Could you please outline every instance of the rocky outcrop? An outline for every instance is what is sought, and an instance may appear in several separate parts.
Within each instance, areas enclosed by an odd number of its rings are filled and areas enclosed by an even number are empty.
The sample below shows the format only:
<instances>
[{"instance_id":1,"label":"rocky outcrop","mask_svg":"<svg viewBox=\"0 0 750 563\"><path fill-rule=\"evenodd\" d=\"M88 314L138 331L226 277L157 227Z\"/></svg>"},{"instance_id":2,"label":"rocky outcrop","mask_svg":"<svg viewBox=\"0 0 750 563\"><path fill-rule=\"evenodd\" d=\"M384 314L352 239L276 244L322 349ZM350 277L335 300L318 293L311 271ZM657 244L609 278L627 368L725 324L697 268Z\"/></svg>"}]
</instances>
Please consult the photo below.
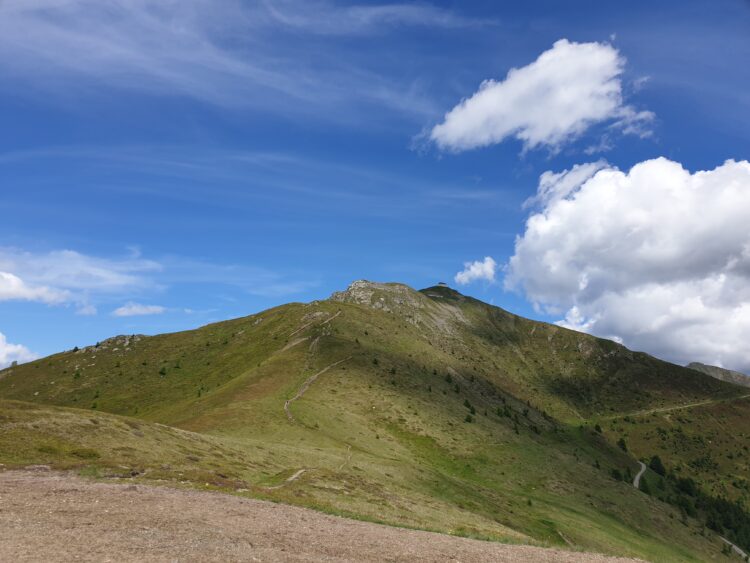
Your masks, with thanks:
<instances>
[{"instance_id":1,"label":"rocky outcrop","mask_svg":"<svg viewBox=\"0 0 750 563\"><path fill-rule=\"evenodd\" d=\"M425 304L423 295L404 284L371 282L366 280L356 280L346 290L332 294L329 300L341 302L358 304L389 312L404 313L413 312L424 308Z\"/></svg>"}]
</instances>

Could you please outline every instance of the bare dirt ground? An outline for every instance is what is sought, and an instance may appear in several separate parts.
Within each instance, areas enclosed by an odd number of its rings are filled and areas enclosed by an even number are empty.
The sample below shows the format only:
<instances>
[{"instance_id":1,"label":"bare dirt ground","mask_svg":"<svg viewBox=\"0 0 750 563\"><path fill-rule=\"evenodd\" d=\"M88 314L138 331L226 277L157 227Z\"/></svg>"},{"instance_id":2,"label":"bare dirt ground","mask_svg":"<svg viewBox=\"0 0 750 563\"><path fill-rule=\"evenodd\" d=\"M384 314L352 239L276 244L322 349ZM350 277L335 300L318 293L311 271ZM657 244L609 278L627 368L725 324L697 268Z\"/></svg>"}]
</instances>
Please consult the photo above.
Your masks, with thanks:
<instances>
[{"instance_id":1,"label":"bare dirt ground","mask_svg":"<svg viewBox=\"0 0 750 563\"><path fill-rule=\"evenodd\" d=\"M100 483L65 474L46 471L0 471L0 561L222 561L365 561L578 562L589 563L634 561L589 554L576 553L524 546L513 546L418 531L407 530L330 516L306 509L216 493L172 489L165 487Z\"/></svg>"}]
</instances>

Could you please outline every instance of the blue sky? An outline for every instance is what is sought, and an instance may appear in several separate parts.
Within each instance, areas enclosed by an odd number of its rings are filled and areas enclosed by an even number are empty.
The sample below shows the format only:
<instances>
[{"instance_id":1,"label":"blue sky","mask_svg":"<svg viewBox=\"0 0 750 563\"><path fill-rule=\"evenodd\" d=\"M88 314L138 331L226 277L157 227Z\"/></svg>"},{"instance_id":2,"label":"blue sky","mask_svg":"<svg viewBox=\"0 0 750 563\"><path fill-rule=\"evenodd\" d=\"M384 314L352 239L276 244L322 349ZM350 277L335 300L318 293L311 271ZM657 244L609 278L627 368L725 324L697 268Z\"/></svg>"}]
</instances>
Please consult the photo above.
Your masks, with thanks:
<instances>
[{"instance_id":1,"label":"blue sky","mask_svg":"<svg viewBox=\"0 0 750 563\"><path fill-rule=\"evenodd\" d=\"M750 118L750 3L744 1L625 3L539 1L524 3L473 2L365 3L287 0L279 1L9 0L0 5L0 363L89 344L116 334L174 331L251 313L285 302L321 299L358 278L403 282L419 289L443 281L514 312L613 338L674 361L700 360L742 369L750 368L750 353L736 351L750 336L750 244L742 216L750 217L748 170Z\"/></svg>"}]
</instances>

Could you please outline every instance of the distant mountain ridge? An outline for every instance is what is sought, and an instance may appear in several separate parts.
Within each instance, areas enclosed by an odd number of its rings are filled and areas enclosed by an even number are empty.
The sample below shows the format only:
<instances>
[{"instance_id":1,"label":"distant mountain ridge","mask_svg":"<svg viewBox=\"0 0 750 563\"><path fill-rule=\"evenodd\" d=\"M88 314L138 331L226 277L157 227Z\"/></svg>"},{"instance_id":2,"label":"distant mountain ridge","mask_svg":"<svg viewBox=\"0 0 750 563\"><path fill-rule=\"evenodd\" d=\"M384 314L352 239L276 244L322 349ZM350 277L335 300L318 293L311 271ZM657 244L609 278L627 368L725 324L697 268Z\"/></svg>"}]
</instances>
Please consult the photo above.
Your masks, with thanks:
<instances>
[{"instance_id":1,"label":"distant mountain ridge","mask_svg":"<svg viewBox=\"0 0 750 563\"><path fill-rule=\"evenodd\" d=\"M686 367L706 374L719 380L750 388L750 376L740 372L698 362L692 362L686 366Z\"/></svg>"}]
</instances>

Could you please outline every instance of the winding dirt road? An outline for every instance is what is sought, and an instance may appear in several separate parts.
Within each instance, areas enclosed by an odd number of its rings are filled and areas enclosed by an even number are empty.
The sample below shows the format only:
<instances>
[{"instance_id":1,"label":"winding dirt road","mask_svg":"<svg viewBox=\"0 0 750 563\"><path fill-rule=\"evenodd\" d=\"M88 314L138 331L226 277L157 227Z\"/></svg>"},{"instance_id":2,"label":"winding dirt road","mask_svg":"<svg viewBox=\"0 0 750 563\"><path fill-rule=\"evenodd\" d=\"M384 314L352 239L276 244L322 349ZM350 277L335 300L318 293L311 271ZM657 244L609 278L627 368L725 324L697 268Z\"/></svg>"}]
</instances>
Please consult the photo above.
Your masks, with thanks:
<instances>
[{"instance_id":1,"label":"winding dirt road","mask_svg":"<svg viewBox=\"0 0 750 563\"><path fill-rule=\"evenodd\" d=\"M722 536L719 537L725 544L729 545L732 550L744 560L748 559L748 555L745 551Z\"/></svg>"},{"instance_id":2,"label":"winding dirt road","mask_svg":"<svg viewBox=\"0 0 750 563\"><path fill-rule=\"evenodd\" d=\"M599 555L480 541L433 533L396 528L331 516L307 509L224 494L139 485L113 484L89 481L75 476L50 472L0 471L0 560L18 562L96 561L139 562L202 562L251 561L274 562L459 562L526 563L530 562L591 563L626 563L634 560Z\"/></svg>"},{"instance_id":3,"label":"winding dirt road","mask_svg":"<svg viewBox=\"0 0 750 563\"><path fill-rule=\"evenodd\" d=\"M637 489L639 489L640 481L647 468L645 464L643 462L639 461L638 461L640 468L639 472L636 475L633 482L633 486Z\"/></svg>"}]
</instances>

